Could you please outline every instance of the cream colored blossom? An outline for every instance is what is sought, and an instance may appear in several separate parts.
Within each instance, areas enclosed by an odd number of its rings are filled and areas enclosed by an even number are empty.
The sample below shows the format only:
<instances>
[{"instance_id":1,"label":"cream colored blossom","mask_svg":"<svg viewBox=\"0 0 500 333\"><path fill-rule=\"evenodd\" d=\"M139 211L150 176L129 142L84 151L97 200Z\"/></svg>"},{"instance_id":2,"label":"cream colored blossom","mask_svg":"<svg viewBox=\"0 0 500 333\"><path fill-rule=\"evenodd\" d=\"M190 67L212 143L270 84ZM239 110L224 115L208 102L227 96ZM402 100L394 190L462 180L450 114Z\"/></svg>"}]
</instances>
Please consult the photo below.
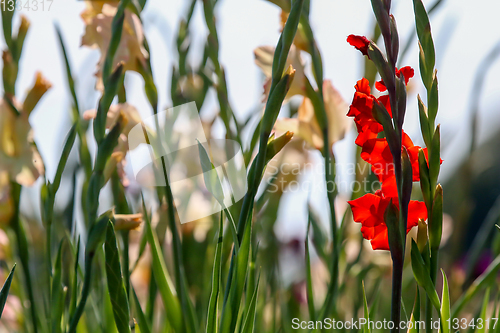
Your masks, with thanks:
<instances>
[{"instance_id":1,"label":"cream colored blossom","mask_svg":"<svg viewBox=\"0 0 500 333\"><path fill-rule=\"evenodd\" d=\"M295 70L295 75L288 92L286 98L287 99L295 95L305 95L305 82L304 63L300 55L300 51L296 49L294 45L292 45L289 52L285 68L289 68L290 64ZM263 72L266 78L266 81L264 85L264 100L267 100L272 79L272 65L274 56L275 48L271 46L262 46L254 50L255 62Z\"/></svg>"},{"instance_id":2,"label":"cream colored blossom","mask_svg":"<svg viewBox=\"0 0 500 333\"><path fill-rule=\"evenodd\" d=\"M104 63L111 39L112 33L112 22L117 10L117 4L111 4L104 1L86 1L87 8L80 14L86 26L85 33L82 38L82 45L99 49L101 54L96 75L98 79L96 85L97 90L103 90L102 75L102 67ZM139 66L146 66L146 60L149 56L143 45L144 41L144 35L141 21L137 15L125 9L125 19L123 25L121 40L114 58L113 68L120 62L124 62L124 70L141 71Z\"/></svg>"},{"instance_id":3,"label":"cream colored blossom","mask_svg":"<svg viewBox=\"0 0 500 333\"><path fill-rule=\"evenodd\" d=\"M29 115L38 103L43 96L52 86L50 82L44 78L41 72L36 72L35 82L33 86L28 93L24 101L23 106L23 111Z\"/></svg>"},{"instance_id":4,"label":"cream colored blossom","mask_svg":"<svg viewBox=\"0 0 500 333\"><path fill-rule=\"evenodd\" d=\"M0 102L0 172L6 171L11 179L24 186L31 186L44 172L44 168L42 160L34 144L32 130L28 119L29 114L23 111L21 105L15 105L21 113L18 115L3 98Z\"/></svg>"},{"instance_id":5,"label":"cream colored blossom","mask_svg":"<svg viewBox=\"0 0 500 333\"><path fill-rule=\"evenodd\" d=\"M293 132L295 137L299 137L308 143L312 147L318 149L322 149L324 144L323 135L319 124L315 116L313 104L306 96L298 110L298 118L281 118L276 121L274 129L279 133L289 131ZM334 143L342 139L350 127L351 123L346 116L348 110L348 106L339 93L333 86L329 80L323 81L323 96L326 114L328 119L329 143L331 149Z\"/></svg>"}]
</instances>

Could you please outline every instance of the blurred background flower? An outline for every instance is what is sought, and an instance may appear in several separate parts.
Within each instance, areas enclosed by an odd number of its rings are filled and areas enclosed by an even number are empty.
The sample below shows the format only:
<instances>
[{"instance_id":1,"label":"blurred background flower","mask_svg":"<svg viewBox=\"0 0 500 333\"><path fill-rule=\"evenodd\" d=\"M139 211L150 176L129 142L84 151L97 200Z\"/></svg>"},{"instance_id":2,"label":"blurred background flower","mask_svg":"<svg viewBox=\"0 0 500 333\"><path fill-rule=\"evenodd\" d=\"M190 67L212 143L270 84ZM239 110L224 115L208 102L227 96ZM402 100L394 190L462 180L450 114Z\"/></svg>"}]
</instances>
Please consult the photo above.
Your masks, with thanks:
<instances>
[{"instance_id":1,"label":"blurred background flower","mask_svg":"<svg viewBox=\"0 0 500 333\"><path fill-rule=\"evenodd\" d=\"M86 9L80 14L85 24L85 33L82 37L81 42L83 46L87 46L93 48L98 48L101 54L96 73L97 79L96 87L99 91L103 89L102 76L102 68L111 40L111 32L112 22L117 10L117 2L114 3L105 1L85 1ZM141 72L141 66L146 66L146 60L149 56L143 45L144 39L142 24L138 16L128 10L125 10L125 18L123 26L122 37L119 44L112 68L114 68L119 62L124 62L124 70L129 70Z\"/></svg>"}]
</instances>

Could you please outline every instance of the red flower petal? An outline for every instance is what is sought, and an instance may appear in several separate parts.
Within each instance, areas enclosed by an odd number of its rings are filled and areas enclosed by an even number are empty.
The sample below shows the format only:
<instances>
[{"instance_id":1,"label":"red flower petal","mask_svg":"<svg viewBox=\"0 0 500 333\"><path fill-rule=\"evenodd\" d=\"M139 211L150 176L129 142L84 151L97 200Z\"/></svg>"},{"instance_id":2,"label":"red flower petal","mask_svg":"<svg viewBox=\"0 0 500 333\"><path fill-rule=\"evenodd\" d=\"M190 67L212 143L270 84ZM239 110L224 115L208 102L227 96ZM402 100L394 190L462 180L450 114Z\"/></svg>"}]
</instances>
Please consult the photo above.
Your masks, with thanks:
<instances>
[{"instance_id":1,"label":"red flower petal","mask_svg":"<svg viewBox=\"0 0 500 333\"><path fill-rule=\"evenodd\" d=\"M395 69L395 75L399 78L401 74L402 73L405 79L405 85L407 85L409 81L409 79L413 77L414 75L414 69L409 66L405 66L400 69L396 68ZM387 89L383 80L382 80L375 82L375 86L377 90L381 92L385 92Z\"/></svg>"},{"instance_id":2,"label":"red flower petal","mask_svg":"<svg viewBox=\"0 0 500 333\"><path fill-rule=\"evenodd\" d=\"M375 235L374 236L370 242L373 250L385 250L389 251L391 249L389 248L388 233L387 227L385 224L378 227L374 228L373 229Z\"/></svg>"},{"instance_id":3,"label":"red flower petal","mask_svg":"<svg viewBox=\"0 0 500 333\"><path fill-rule=\"evenodd\" d=\"M355 117L361 113L363 113L372 117L371 112L373 104L373 96L358 92L355 92L349 111L347 115L351 117Z\"/></svg>"},{"instance_id":4,"label":"red flower petal","mask_svg":"<svg viewBox=\"0 0 500 333\"><path fill-rule=\"evenodd\" d=\"M392 161L393 163L393 158L391 153L386 138L378 138L376 139L369 140L362 146L361 158L368 163L372 165L372 169L378 176L379 174L383 175L387 174L388 175L393 168Z\"/></svg>"},{"instance_id":5,"label":"red flower petal","mask_svg":"<svg viewBox=\"0 0 500 333\"><path fill-rule=\"evenodd\" d=\"M355 200L349 201L353 214L354 221L362 224L361 232L362 232L364 238L371 241L372 247L374 249L388 250L387 229L384 220L384 214L388 204L389 204L389 200L383 197L380 191L377 191L376 194L367 194Z\"/></svg>"},{"instance_id":6,"label":"red flower petal","mask_svg":"<svg viewBox=\"0 0 500 333\"><path fill-rule=\"evenodd\" d=\"M381 95L377 100L380 104L384 105L384 106L388 112L392 119L392 112L391 108L389 95Z\"/></svg>"},{"instance_id":7,"label":"red flower petal","mask_svg":"<svg viewBox=\"0 0 500 333\"><path fill-rule=\"evenodd\" d=\"M413 227L418 225L418 223L419 219L426 220L427 220L427 209L424 202L417 201L411 200L408 207L407 233Z\"/></svg>"},{"instance_id":8,"label":"red flower petal","mask_svg":"<svg viewBox=\"0 0 500 333\"><path fill-rule=\"evenodd\" d=\"M402 73L405 79L405 84L407 85L409 81L409 79L413 77L414 75L414 69L409 66L405 66L399 69L396 69L396 74L399 78L401 73Z\"/></svg>"},{"instance_id":9,"label":"red flower petal","mask_svg":"<svg viewBox=\"0 0 500 333\"><path fill-rule=\"evenodd\" d=\"M398 193L396 179L394 172L393 174L387 176L382 180L381 178L382 184L382 193L383 191L385 197L391 198L395 199L393 201L396 205L398 202Z\"/></svg>"},{"instance_id":10,"label":"red flower petal","mask_svg":"<svg viewBox=\"0 0 500 333\"><path fill-rule=\"evenodd\" d=\"M357 121L356 123L357 129L358 127L358 135L355 141L355 144L361 147L369 140L377 138L377 134L383 130L381 125L375 121L370 121L368 122L364 122L362 127Z\"/></svg>"},{"instance_id":11,"label":"red flower petal","mask_svg":"<svg viewBox=\"0 0 500 333\"><path fill-rule=\"evenodd\" d=\"M370 43L370 42L367 38L363 36L353 35L352 34L347 37L347 42L351 45L355 47L357 49L363 53L361 54L368 56L368 47Z\"/></svg>"},{"instance_id":12,"label":"red flower petal","mask_svg":"<svg viewBox=\"0 0 500 333\"><path fill-rule=\"evenodd\" d=\"M354 221L361 223L366 227L373 227L385 222L384 221L384 216L385 210L388 204L388 200L384 200L381 195L378 195L369 193L357 199L348 202L351 207L353 213L353 217Z\"/></svg>"},{"instance_id":13,"label":"red flower petal","mask_svg":"<svg viewBox=\"0 0 500 333\"><path fill-rule=\"evenodd\" d=\"M387 89L383 81L384 80L380 80L375 83L375 87L378 91L383 92L385 92Z\"/></svg>"},{"instance_id":14,"label":"red flower petal","mask_svg":"<svg viewBox=\"0 0 500 333\"><path fill-rule=\"evenodd\" d=\"M369 82L366 78L362 78L361 80L357 81L357 83L355 86L356 91L364 94L369 95L371 94L371 90Z\"/></svg>"}]
</instances>

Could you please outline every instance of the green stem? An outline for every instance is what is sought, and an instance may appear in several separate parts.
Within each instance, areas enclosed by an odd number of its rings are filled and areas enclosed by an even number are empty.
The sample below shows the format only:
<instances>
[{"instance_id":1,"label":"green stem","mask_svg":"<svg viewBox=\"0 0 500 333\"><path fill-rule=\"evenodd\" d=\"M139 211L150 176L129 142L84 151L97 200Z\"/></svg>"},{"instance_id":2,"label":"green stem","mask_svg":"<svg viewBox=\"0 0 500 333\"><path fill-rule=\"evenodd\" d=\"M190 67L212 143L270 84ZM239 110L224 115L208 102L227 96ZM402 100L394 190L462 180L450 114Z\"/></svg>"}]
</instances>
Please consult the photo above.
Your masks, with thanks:
<instances>
[{"instance_id":1,"label":"green stem","mask_svg":"<svg viewBox=\"0 0 500 333\"><path fill-rule=\"evenodd\" d=\"M47 269L47 279L48 283L46 287L47 287L48 291L48 310L47 315L50 317L52 310L52 282L53 274L52 270L53 270L51 254L51 250L52 236L51 234L52 216L50 216L47 222L46 227L46 247ZM52 321L48 320L49 329L52 331L53 330L52 325Z\"/></svg>"},{"instance_id":2,"label":"green stem","mask_svg":"<svg viewBox=\"0 0 500 333\"><path fill-rule=\"evenodd\" d=\"M426 297L425 312L425 327L428 328L429 332L432 332L431 326L432 322L432 318L433 306L428 296Z\"/></svg>"},{"instance_id":3,"label":"green stem","mask_svg":"<svg viewBox=\"0 0 500 333\"><path fill-rule=\"evenodd\" d=\"M398 142L393 144L388 140L390 151L393 158L395 176L398 194L399 219L397 221L395 232L395 237L391 237L394 243L389 242L393 264L392 286L391 307L391 320L394 326L390 333L398 333L401 316L402 279L405 254L406 240L406 235L408 212L409 194L405 193L408 197L403 197L404 177L404 173L402 159L402 127L404 120L399 117L404 117L406 104L406 94L402 99L397 87L401 87L396 78L395 72L391 70L390 74L393 84L387 86L392 114L393 129ZM398 48L393 48L393 37L397 39L397 35L393 36L393 32L388 25L383 22L379 22L387 53L389 68L394 69L396 63ZM391 0L385 0L383 3L387 12L390 13L391 4ZM403 108L399 107L401 102Z\"/></svg>"},{"instance_id":4,"label":"green stem","mask_svg":"<svg viewBox=\"0 0 500 333\"><path fill-rule=\"evenodd\" d=\"M403 257L399 260L393 260L392 286L391 307L391 320L395 327L391 331L391 333L399 333L399 326L401 315L401 307L402 287L403 265Z\"/></svg>"},{"instance_id":5,"label":"green stem","mask_svg":"<svg viewBox=\"0 0 500 333\"><path fill-rule=\"evenodd\" d=\"M152 271L151 270L150 278L149 282L148 295L146 306L146 312L145 314L149 324L152 328L154 325L154 313L156 297L158 289L154 275Z\"/></svg>"},{"instance_id":6,"label":"green stem","mask_svg":"<svg viewBox=\"0 0 500 333\"><path fill-rule=\"evenodd\" d=\"M336 191L335 184L335 165L334 156L330 146L329 140L328 121L324 103L322 89L315 91L310 82L306 79L306 94L310 99L315 111L315 115L319 123L322 127L323 141L323 147L322 154L325 160L325 180L330 212L330 222L332 242L332 248L331 277L331 281L328 289L328 293L325 305L322 311L322 316L328 316L335 301L338 288L339 268L339 237L335 206ZM315 52L312 58L316 68L320 68L321 60L319 53ZM322 71L317 71L316 76L317 80L322 80ZM318 87L322 87L322 83L317 83ZM328 188L331 183L332 189ZM309 38L313 38L311 33Z\"/></svg>"},{"instance_id":7,"label":"green stem","mask_svg":"<svg viewBox=\"0 0 500 333\"><path fill-rule=\"evenodd\" d=\"M124 279L126 292L128 297L130 297L130 268L129 247L129 230L123 230L121 233L122 238L123 242L123 262L122 266L123 276Z\"/></svg>"},{"instance_id":8,"label":"green stem","mask_svg":"<svg viewBox=\"0 0 500 333\"><path fill-rule=\"evenodd\" d=\"M110 181L111 181L111 184L116 213L125 214L130 214L131 212L130 208L128 204L127 199L125 195L125 190L116 169L112 174ZM120 233L122 238L123 244L122 256L123 256L122 268L126 291L128 297L130 292L130 274L129 267L130 269L129 248L129 230L122 230Z\"/></svg>"},{"instance_id":9,"label":"green stem","mask_svg":"<svg viewBox=\"0 0 500 333\"><path fill-rule=\"evenodd\" d=\"M431 249L430 262L430 275L431 279L434 284L435 285L437 277L438 263L438 257L439 249ZM432 319L433 312L433 308L434 308L429 298L430 297L426 297L426 327L430 327Z\"/></svg>"},{"instance_id":10,"label":"green stem","mask_svg":"<svg viewBox=\"0 0 500 333\"><path fill-rule=\"evenodd\" d=\"M29 247L25 231L20 220L20 205L21 185L12 182L11 184L12 196L14 203L15 210L11 222L11 226L16 236L18 253L24 277L30 305L30 310L33 328L34 333L38 333L38 323L39 323L36 306L33 288L29 266Z\"/></svg>"},{"instance_id":11,"label":"green stem","mask_svg":"<svg viewBox=\"0 0 500 333\"><path fill-rule=\"evenodd\" d=\"M71 320L69 330L68 328L68 333L76 333L76 329L80 319L84 311L87 299L90 293L91 286L92 262L95 255L90 255L86 257L85 264L85 273L83 286L80 300L73 316Z\"/></svg>"}]
</instances>

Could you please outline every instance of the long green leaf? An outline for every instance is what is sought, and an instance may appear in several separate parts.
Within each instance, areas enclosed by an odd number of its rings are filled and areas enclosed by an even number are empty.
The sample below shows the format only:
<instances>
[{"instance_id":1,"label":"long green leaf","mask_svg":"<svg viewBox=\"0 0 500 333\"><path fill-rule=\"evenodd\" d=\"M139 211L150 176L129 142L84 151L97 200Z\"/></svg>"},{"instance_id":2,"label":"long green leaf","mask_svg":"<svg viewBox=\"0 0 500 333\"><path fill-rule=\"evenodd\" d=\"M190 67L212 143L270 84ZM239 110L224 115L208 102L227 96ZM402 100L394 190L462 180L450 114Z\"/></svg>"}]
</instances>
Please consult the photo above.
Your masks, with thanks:
<instances>
[{"instance_id":1,"label":"long green leaf","mask_svg":"<svg viewBox=\"0 0 500 333\"><path fill-rule=\"evenodd\" d=\"M73 249L74 259L74 264L72 272L71 291L71 295L69 309L69 317L72 318L76 310L77 305L78 291L78 281L79 265L79 261L80 249L81 239L79 235L77 240L76 245ZM73 243L68 243L71 244Z\"/></svg>"},{"instance_id":2,"label":"long green leaf","mask_svg":"<svg viewBox=\"0 0 500 333\"><path fill-rule=\"evenodd\" d=\"M416 280L419 285L423 287L436 310L440 313L440 302L434 284L430 278L430 274L420 253L417 245L412 238L411 253L411 262L414 275Z\"/></svg>"},{"instance_id":3,"label":"long green leaf","mask_svg":"<svg viewBox=\"0 0 500 333\"><path fill-rule=\"evenodd\" d=\"M130 327L129 323L130 319L130 311L128 299L123 280L119 253L113 224L109 221L107 228L105 246L105 252L106 274L109 294L112 305L115 323L119 333L130 333Z\"/></svg>"},{"instance_id":4,"label":"long green leaf","mask_svg":"<svg viewBox=\"0 0 500 333\"><path fill-rule=\"evenodd\" d=\"M367 321L370 319L370 314L367 300L366 295L364 282L362 282L363 299L364 309L364 316ZM363 332L367 333L371 333L371 329L369 325L365 325L367 326L363 326Z\"/></svg>"},{"instance_id":5,"label":"long green leaf","mask_svg":"<svg viewBox=\"0 0 500 333\"><path fill-rule=\"evenodd\" d=\"M253 295L254 291L257 287L257 279L260 278L260 270L257 276L256 270L257 270L256 266L257 256L259 249L259 244L258 244L252 248L252 254L249 266L247 281L246 280L245 304L244 309L242 313L243 314L240 319L244 320L251 309L250 310L252 299L249 295ZM240 322L240 327L242 324Z\"/></svg>"},{"instance_id":6,"label":"long green leaf","mask_svg":"<svg viewBox=\"0 0 500 333\"><path fill-rule=\"evenodd\" d=\"M238 240L236 226L232 215L225 205L224 202L224 195L220 179L214 166L210 159L208 153L203 145L198 141L199 155L205 183L207 189L222 207L228 219L230 228L237 253L239 250L239 242Z\"/></svg>"},{"instance_id":7,"label":"long green leaf","mask_svg":"<svg viewBox=\"0 0 500 333\"><path fill-rule=\"evenodd\" d=\"M68 85L71 95L73 99L73 103L75 108L76 113L75 116L79 116L79 106L75 88L75 85L72 72L70 63L62 35L60 28L58 25L55 26L58 37L59 44L61 48L63 54L64 62L65 60L66 77L68 81Z\"/></svg>"},{"instance_id":8,"label":"long green leaf","mask_svg":"<svg viewBox=\"0 0 500 333\"><path fill-rule=\"evenodd\" d=\"M443 325L442 324L443 332L443 333L447 333L450 331L449 328L448 321L450 318L450 300L449 291L448 280L444 271L442 271L443 281L442 297L441 302L441 318Z\"/></svg>"},{"instance_id":9,"label":"long green leaf","mask_svg":"<svg viewBox=\"0 0 500 333\"><path fill-rule=\"evenodd\" d=\"M310 253L310 249L309 232L311 225L309 221L308 228L306 235L305 246L305 259L306 271L307 299L309 315L309 320L314 321L316 320L316 313L314 303L314 299L311 268Z\"/></svg>"},{"instance_id":10,"label":"long green leaf","mask_svg":"<svg viewBox=\"0 0 500 333\"><path fill-rule=\"evenodd\" d=\"M62 281L62 253L65 240L64 237L60 243L55 263L53 277L52 281L51 308L51 325L53 333L61 333L61 322L62 316L64 309L64 295Z\"/></svg>"},{"instance_id":11,"label":"long green leaf","mask_svg":"<svg viewBox=\"0 0 500 333\"><path fill-rule=\"evenodd\" d=\"M77 131L77 123L75 123L70 129L68 133L66 141L57 167L56 174L53 181L51 191L54 196L58 190L61 182L62 174L64 170L75 140Z\"/></svg>"},{"instance_id":12,"label":"long green leaf","mask_svg":"<svg viewBox=\"0 0 500 333\"><path fill-rule=\"evenodd\" d=\"M260 277L260 273L259 272L259 276L257 279L257 284L256 284L254 292L253 292L249 308L245 318L241 332L242 333L252 333L254 332L254 328L256 312L256 308L259 288Z\"/></svg>"},{"instance_id":13,"label":"long green leaf","mask_svg":"<svg viewBox=\"0 0 500 333\"><path fill-rule=\"evenodd\" d=\"M150 333L151 331L149 327L148 322L144 313L142 309L138 298L134 288L132 287L131 286L131 290L133 302L132 302L135 314L137 315L137 320L139 328L140 326L140 331L144 333Z\"/></svg>"},{"instance_id":14,"label":"long green leaf","mask_svg":"<svg viewBox=\"0 0 500 333\"><path fill-rule=\"evenodd\" d=\"M221 205L223 205L224 197L223 189L219 178L216 170L209 157L208 153L203 145L198 141L199 155L205 183L207 189Z\"/></svg>"},{"instance_id":15,"label":"long green leaf","mask_svg":"<svg viewBox=\"0 0 500 333\"><path fill-rule=\"evenodd\" d=\"M90 294L92 286L92 271L94 258L97 252L102 246L106 232L108 221L112 218L110 210L101 215L95 223L91 227L88 235L87 244L85 250L85 275L80 300L70 320L70 326L68 330L69 333L76 333L79 321L84 312L87 300Z\"/></svg>"},{"instance_id":16,"label":"long green leaf","mask_svg":"<svg viewBox=\"0 0 500 333\"><path fill-rule=\"evenodd\" d=\"M479 327L476 332L479 333L484 333L488 332L486 331L487 325L484 323L487 323L487 313L488 303L489 305L490 288L488 288L485 293L483 303L479 318L483 321L481 321L483 324L480 329Z\"/></svg>"},{"instance_id":17,"label":"long green leaf","mask_svg":"<svg viewBox=\"0 0 500 333\"><path fill-rule=\"evenodd\" d=\"M148 242L151 248L153 262L152 265L153 273L165 307L167 319L171 325L176 331L181 332L183 327L181 309L179 301L165 263L158 240L151 227L151 226L149 217L145 210L144 217L145 215L145 226L147 234Z\"/></svg>"},{"instance_id":18,"label":"long green leaf","mask_svg":"<svg viewBox=\"0 0 500 333\"><path fill-rule=\"evenodd\" d=\"M223 333L234 332L237 320L246 277L248 269L250 256L251 242L252 225L249 221L245 227L245 231L239 252L236 253L234 269L230 281L229 294L223 308L221 320L221 332Z\"/></svg>"},{"instance_id":19,"label":"long green leaf","mask_svg":"<svg viewBox=\"0 0 500 333\"><path fill-rule=\"evenodd\" d=\"M328 240L327 232L321 224L311 205L308 205L308 215L310 223L312 227L312 241L315 249L321 259L327 264L328 260L325 250Z\"/></svg>"},{"instance_id":20,"label":"long green leaf","mask_svg":"<svg viewBox=\"0 0 500 333\"><path fill-rule=\"evenodd\" d=\"M210 297L208 309L207 322L206 333L217 333L217 320L218 316L217 311L218 305L219 293L221 281L221 263L223 243L223 213L221 213L219 226L219 230L217 240L216 250L213 269L212 278L212 284Z\"/></svg>"},{"instance_id":21,"label":"long green leaf","mask_svg":"<svg viewBox=\"0 0 500 333\"><path fill-rule=\"evenodd\" d=\"M413 325L411 329L408 330L408 333L419 333L420 327L418 323L420 323L420 296L419 287L417 286L415 301L410 321L411 321Z\"/></svg>"},{"instance_id":22,"label":"long green leaf","mask_svg":"<svg viewBox=\"0 0 500 333\"><path fill-rule=\"evenodd\" d=\"M9 275L6 280L0 292L0 318L1 318L5 304L6 303L14 273L15 272L16 264L14 264Z\"/></svg>"}]
</instances>

